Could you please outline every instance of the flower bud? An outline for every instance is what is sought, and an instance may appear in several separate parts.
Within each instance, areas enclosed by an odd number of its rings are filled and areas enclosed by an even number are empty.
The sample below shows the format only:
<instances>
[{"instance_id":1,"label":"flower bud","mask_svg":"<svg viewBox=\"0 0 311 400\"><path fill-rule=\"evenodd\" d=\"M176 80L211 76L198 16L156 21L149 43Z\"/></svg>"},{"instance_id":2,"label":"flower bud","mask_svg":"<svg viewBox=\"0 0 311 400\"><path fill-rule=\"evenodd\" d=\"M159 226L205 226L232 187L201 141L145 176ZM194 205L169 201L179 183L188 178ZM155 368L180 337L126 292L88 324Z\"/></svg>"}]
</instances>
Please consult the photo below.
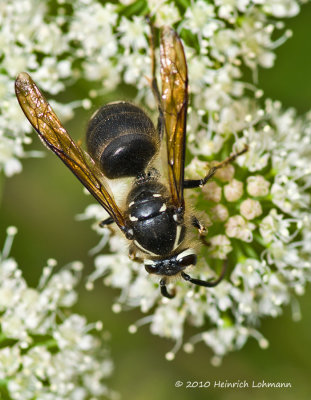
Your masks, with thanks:
<instances>
[{"instance_id":1,"label":"flower bud","mask_svg":"<svg viewBox=\"0 0 311 400\"><path fill-rule=\"evenodd\" d=\"M224 186L224 194L227 201L232 202L239 200L243 194L243 182L241 182L235 179L234 178L231 182Z\"/></svg>"},{"instance_id":2,"label":"flower bud","mask_svg":"<svg viewBox=\"0 0 311 400\"><path fill-rule=\"evenodd\" d=\"M255 175L257 176L251 176L247 178L247 191L251 196L258 197L266 196L269 192L269 190L270 182L266 180L265 179L264 177L260 175Z\"/></svg>"},{"instance_id":3,"label":"flower bud","mask_svg":"<svg viewBox=\"0 0 311 400\"><path fill-rule=\"evenodd\" d=\"M210 255L213 257L221 259L226 259L228 254L232 249L231 243L229 239L228 239L226 235L216 235L209 240L210 246L209 251L210 249Z\"/></svg>"},{"instance_id":4,"label":"flower bud","mask_svg":"<svg viewBox=\"0 0 311 400\"><path fill-rule=\"evenodd\" d=\"M229 213L227 208L223 205L221 204L217 204L216 206L211 209L211 216L212 220L221 222L227 220L228 216L229 218Z\"/></svg>"},{"instance_id":5,"label":"flower bud","mask_svg":"<svg viewBox=\"0 0 311 400\"><path fill-rule=\"evenodd\" d=\"M203 187L202 191L205 199L211 201L215 202L217 203L221 201L221 188L216 182L212 181L210 181Z\"/></svg>"},{"instance_id":6,"label":"flower bud","mask_svg":"<svg viewBox=\"0 0 311 400\"><path fill-rule=\"evenodd\" d=\"M251 220L261 215L262 213L262 208L260 203L256 200L250 199L246 199L241 203L240 207L240 211L242 216L249 220Z\"/></svg>"},{"instance_id":7,"label":"flower bud","mask_svg":"<svg viewBox=\"0 0 311 400\"><path fill-rule=\"evenodd\" d=\"M252 230L255 229L255 225L245 220L242 216L238 215L232 217L230 217L225 226L227 236L236 238L247 242L251 242L252 240Z\"/></svg>"},{"instance_id":8,"label":"flower bud","mask_svg":"<svg viewBox=\"0 0 311 400\"><path fill-rule=\"evenodd\" d=\"M233 179L235 171L235 169L233 165L231 164L229 164L217 170L215 174L215 177L223 182L229 182Z\"/></svg>"}]
</instances>

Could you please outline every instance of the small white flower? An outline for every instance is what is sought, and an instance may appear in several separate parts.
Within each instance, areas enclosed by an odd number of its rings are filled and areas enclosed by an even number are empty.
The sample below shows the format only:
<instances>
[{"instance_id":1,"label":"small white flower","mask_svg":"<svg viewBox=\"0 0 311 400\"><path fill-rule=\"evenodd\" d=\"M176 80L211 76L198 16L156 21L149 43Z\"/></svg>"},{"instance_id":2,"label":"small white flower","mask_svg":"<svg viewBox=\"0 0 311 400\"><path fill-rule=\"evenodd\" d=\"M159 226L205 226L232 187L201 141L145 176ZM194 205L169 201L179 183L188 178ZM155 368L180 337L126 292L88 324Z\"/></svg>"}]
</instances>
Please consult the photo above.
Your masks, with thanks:
<instances>
[{"instance_id":1,"label":"small white flower","mask_svg":"<svg viewBox=\"0 0 311 400\"><path fill-rule=\"evenodd\" d=\"M114 255L104 255L96 257L95 265L96 271L94 276L92 273L92 277L96 279L96 275L100 276L108 272L113 272L108 274L106 279L105 277L105 283L120 288L128 286L131 280L131 270L125 266L130 265L131 261L129 260L128 256L124 254L119 254L117 261ZM117 249L120 247L120 241L118 241Z\"/></svg>"},{"instance_id":2,"label":"small white flower","mask_svg":"<svg viewBox=\"0 0 311 400\"><path fill-rule=\"evenodd\" d=\"M259 228L262 236L266 243L276 240L280 239L284 242L288 242L294 238L298 232L297 226L293 234L290 233L291 227L295 226L292 224L297 224L299 220L291 219L286 219L283 214L279 214L276 209L272 209L269 213L261 222Z\"/></svg>"},{"instance_id":3,"label":"small white flower","mask_svg":"<svg viewBox=\"0 0 311 400\"><path fill-rule=\"evenodd\" d=\"M243 182L233 179L231 182L224 186L224 193L226 200L230 202L234 202L240 199L243 194Z\"/></svg>"},{"instance_id":4,"label":"small white flower","mask_svg":"<svg viewBox=\"0 0 311 400\"><path fill-rule=\"evenodd\" d=\"M222 195L222 191L220 186L214 181L209 181L211 182L208 182L203 186L202 191L205 199L216 203L220 202Z\"/></svg>"},{"instance_id":5,"label":"small white flower","mask_svg":"<svg viewBox=\"0 0 311 400\"><path fill-rule=\"evenodd\" d=\"M217 204L215 207L211 208L211 218L216 221L226 221L229 215L228 209L223 205L221 204Z\"/></svg>"},{"instance_id":6,"label":"small white flower","mask_svg":"<svg viewBox=\"0 0 311 400\"><path fill-rule=\"evenodd\" d=\"M142 270L142 271L132 284L130 288L128 296L129 296L129 301L133 304L140 305L141 311L145 313L145 312L149 311L156 301L158 297L158 287L154 284L152 280L148 279L148 275L146 271ZM145 294L148 293L148 296Z\"/></svg>"},{"instance_id":7,"label":"small white flower","mask_svg":"<svg viewBox=\"0 0 311 400\"><path fill-rule=\"evenodd\" d=\"M224 55L228 57L231 60L235 60L238 56L240 52L240 49L238 45L238 36L236 32L232 30L228 29L218 30L211 38L212 49L212 53L218 60L224 61Z\"/></svg>"},{"instance_id":8,"label":"small white flower","mask_svg":"<svg viewBox=\"0 0 311 400\"><path fill-rule=\"evenodd\" d=\"M288 291L285 284L282 281L281 277L276 274L271 274L268 279L262 287L261 292L261 297L258 306L260 313L268 315L275 317L281 313L281 306L288 303L289 301Z\"/></svg>"},{"instance_id":9,"label":"small white flower","mask_svg":"<svg viewBox=\"0 0 311 400\"><path fill-rule=\"evenodd\" d=\"M21 172L22 168L21 162L15 157L20 157L24 154L20 143L11 139L4 137L0 137L0 167L2 167L6 176L10 177L15 174Z\"/></svg>"},{"instance_id":10,"label":"small white flower","mask_svg":"<svg viewBox=\"0 0 311 400\"><path fill-rule=\"evenodd\" d=\"M134 16L133 21L131 21L122 16L118 29L123 35L120 40L120 42L124 47L126 49L132 47L134 51L138 52L137 51L142 48L147 48L148 46L147 40L145 36L146 30L146 26L144 22L144 17L138 16Z\"/></svg>"},{"instance_id":11,"label":"small white flower","mask_svg":"<svg viewBox=\"0 0 311 400\"><path fill-rule=\"evenodd\" d=\"M223 182L228 182L232 181L234 176L235 170L233 165L231 164L229 164L221 168L216 171L215 176L216 178ZM216 164L217 166L217 163Z\"/></svg>"},{"instance_id":12,"label":"small white flower","mask_svg":"<svg viewBox=\"0 0 311 400\"><path fill-rule=\"evenodd\" d=\"M21 359L20 348L17 346L13 346L11 347L5 347L1 349L0 350L0 379L4 379L8 376L13 376L17 371L20 365Z\"/></svg>"},{"instance_id":13,"label":"small white flower","mask_svg":"<svg viewBox=\"0 0 311 400\"><path fill-rule=\"evenodd\" d=\"M173 2L171 2L163 0L158 1L156 0L148 0L148 5L150 9L152 15L156 16L155 17L155 22L156 26L161 26L166 25L171 26L175 23L180 20L180 14L177 7L175 6Z\"/></svg>"},{"instance_id":14,"label":"small white flower","mask_svg":"<svg viewBox=\"0 0 311 400\"><path fill-rule=\"evenodd\" d=\"M229 239L224 235L218 235L211 237L209 240L210 246L209 250L211 256L217 258L221 259L225 259L227 258L227 254L231 252L232 251L232 247Z\"/></svg>"},{"instance_id":15,"label":"small white flower","mask_svg":"<svg viewBox=\"0 0 311 400\"><path fill-rule=\"evenodd\" d=\"M275 183L271 187L271 191L272 199L273 203L279 207L283 211L290 214L295 215L301 207L307 208L310 201L310 195L307 193L302 193L297 183L289 179L286 175L281 175L276 177Z\"/></svg>"},{"instance_id":16,"label":"small white flower","mask_svg":"<svg viewBox=\"0 0 311 400\"><path fill-rule=\"evenodd\" d=\"M239 336L240 347L243 345L241 340L242 336L240 331L235 327L227 327L225 328L220 328L211 330L203 333L202 338L207 345L211 347L214 351L217 356L222 356L229 351L232 351L234 347L234 343ZM243 342L247 341L247 334L243 334L244 339Z\"/></svg>"},{"instance_id":17,"label":"small white flower","mask_svg":"<svg viewBox=\"0 0 311 400\"><path fill-rule=\"evenodd\" d=\"M175 308L170 306L170 304L165 304L165 305L158 307L153 317L151 328L151 332L158 335L166 337L170 337L176 340L177 339L181 338L183 331L182 327L184 322L185 316L182 312L178 312Z\"/></svg>"},{"instance_id":18,"label":"small white flower","mask_svg":"<svg viewBox=\"0 0 311 400\"><path fill-rule=\"evenodd\" d=\"M247 259L241 263L238 263L235 268L231 275L231 279L235 285L240 285L243 281L243 283L247 288L252 289L264 282L262 278L267 272L267 268L266 264L255 259Z\"/></svg>"},{"instance_id":19,"label":"small white flower","mask_svg":"<svg viewBox=\"0 0 311 400\"><path fill-rule=\"evenodd\" d=\"M217 29L221 22L214 19L215 13L214 6L211 4L207 4L203 1L199 0L193 4L193 7L187 9L185 16L184 25L189 30L194 33L200 33L203 37L208 37L212 36L213 32Z\"/></svg>"},{"instance_id":20,"label":"small white flower","mask_svg":"<svg viewBox=\"0 0 311 400\"><path fill-rule=\"evenodd\" d=\"M279 1L281 0L274 0L270 1L264 0L266 1L260 1L260 3L264 5L263 6L264 11L275 16L279 18L286 17L291 17L296 15L299 13L300 9L299 3L295 1L291 0Z\"/></svg>"},{"instance_id":21,"label":"small white flower","mask_svg":"<svg viewBox=\"0 0 311 400\"><path fill-rule=\"evenodd\" d=\"M252 230L256 229L255 228L255 225L245 220L242 216L239 215L235 215L237 216L230 217L225 225L226 230L226 234L230 237L239 239L248 242L252 241Z\"/></svg>"},{"instance_id":22,"label":"small white flower","mask_svg":"<svg viewBox=\"0 0 311 400\"><path fill-rule=\"evenodd\" d=\"M247 178L247 191L251 196L258 197L262 197L268 195L269 192L270 182L266 180L263 176L259 175L254 175L256 176L251 176Z\"/></svg>"},{"instance_id":23,"label":"small white flower","mask_svg":"<svg viewBox=\"0 0 311 400\"><path fill-rule=\"evenodd\" d=\"M190 179L198 179L205 176L207 171L207 163L200 160L196 157L194 157L190 163L186 168L187 177Z\"/></svg>"},{"instance_id":24,"label":"small white flower","mask_svg":"<svg viewBox=\"0 0 311 400\"><path fill-rule=\"evenodd\" d=\"M260 202L256 200L250 199L246 199L241 203L240 207L240 211L242 216L249 220L251 220L261 215L262 213L262 208Z\"/></svg>"}]
</instances>

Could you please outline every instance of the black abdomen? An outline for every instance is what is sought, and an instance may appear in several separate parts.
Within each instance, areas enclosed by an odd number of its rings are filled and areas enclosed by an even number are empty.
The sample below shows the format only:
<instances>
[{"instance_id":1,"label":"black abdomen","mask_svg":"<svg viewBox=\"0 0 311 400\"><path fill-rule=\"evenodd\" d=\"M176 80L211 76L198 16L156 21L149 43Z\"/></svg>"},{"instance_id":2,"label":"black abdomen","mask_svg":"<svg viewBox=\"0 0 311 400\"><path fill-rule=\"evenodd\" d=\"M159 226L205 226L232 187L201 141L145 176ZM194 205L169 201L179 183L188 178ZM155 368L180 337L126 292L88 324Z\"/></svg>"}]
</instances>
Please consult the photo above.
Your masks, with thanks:
<instances>
[{"instance_id":1,"label":"black abdomen","mask_svg":"<svg viewBox=\"0 0 311 400\"><path fill-rule=\"evenodd\" d=\"M111 179L126 177L135 177L144 171L147 165L156 152L158 147L158 134L150 118L139 108L127 102L110 103L100 108L88 124L86 140L88 151L92 157L99 165L105 176Z\"/></svg>"}]
</instances>

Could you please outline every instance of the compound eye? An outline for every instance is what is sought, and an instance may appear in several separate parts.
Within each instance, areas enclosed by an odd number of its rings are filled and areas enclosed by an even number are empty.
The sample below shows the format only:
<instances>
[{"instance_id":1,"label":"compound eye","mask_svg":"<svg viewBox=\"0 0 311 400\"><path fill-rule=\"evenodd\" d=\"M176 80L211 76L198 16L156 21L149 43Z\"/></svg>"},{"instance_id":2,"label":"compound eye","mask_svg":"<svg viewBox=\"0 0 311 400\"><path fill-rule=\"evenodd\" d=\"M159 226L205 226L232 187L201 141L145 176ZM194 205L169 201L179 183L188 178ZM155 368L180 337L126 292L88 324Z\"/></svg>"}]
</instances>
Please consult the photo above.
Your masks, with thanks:
<instances>
[{"instance_id":1,"label":"compound eye","mask_svg":"<svg viewBox=\"0 0 311 400\"><path fill-rule=\"evenodd\" d=\"M184 256L179 259L178 260L178 264L181 266L186 267L191 265L195 265L197 261L197 256L194 254L189 254Z\"/></svg>"}]
</instances>

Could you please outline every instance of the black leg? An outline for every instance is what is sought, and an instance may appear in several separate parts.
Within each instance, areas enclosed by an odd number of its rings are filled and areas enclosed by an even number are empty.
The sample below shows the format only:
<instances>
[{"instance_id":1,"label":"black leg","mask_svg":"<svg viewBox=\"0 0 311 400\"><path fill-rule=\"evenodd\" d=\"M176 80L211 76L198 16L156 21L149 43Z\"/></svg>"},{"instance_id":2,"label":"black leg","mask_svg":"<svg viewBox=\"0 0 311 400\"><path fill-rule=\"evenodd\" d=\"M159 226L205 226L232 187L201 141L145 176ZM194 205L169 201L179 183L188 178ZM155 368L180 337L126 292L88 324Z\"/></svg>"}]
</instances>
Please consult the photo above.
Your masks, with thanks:
<instances>
[{"instance_id":1,"label":"black leg","mask_svg":"<svg viewBox=\"0 0 311 400\"><path fill-rule=\"evenodd\" d=\"M165 277L164 279L163 277L160 281L160 285L161 293L163 296L168 298L171 299L175 297L175 292L171 293L170 294L167 290Z\"/></svg>"},{"instance_id":2,"label":"black leg","mask_svg":"<svg viewBox=\"0 0 311 400\"><path fill-rule=\"evenodd\" d=\"M192 283L199 286L210 287L214 287L218 285L223 279L225 275L227 268L227 260L225 260L222 271L220 275L216 280L212 281L205 281L198 279L191 278L189 275L183 272L181 272L181 275L183 279Z\"/></svg>"},{"instance_id":3,"label":"black leg","mask_svg":"<svg viewBox=\"0 0 311 400\"><path fill-rule=\"evenodd\" d=\"M113 218L112 217L108 217L108 218L104 220L99 223L99 226L102 227L102 228L107 226L115 222Z\"/></svg>"},{"instance_id":4,"label":"black leg","mask_svg":"<svg viewBox=\"0 0 311 400\"><path fill-rule=\"evenodd\" d=\"M242 151L238 152L227 158L223 161L219 163L211 168L210 169L207 174L203 179L193 180L185 180L184 183L184 188L187 189L193 188L202 187L207 183L207 181L213 177L217 170L225 166L236 159L239 156L243 154L248 150L248 146L246 146Z\"/></svg>"},{"instance_id":5,"label":"black leg","mask_svg":"<svg viewBox=\"0 0 311 400\"><path fill-rule=\"evenodd\" d=\"M196 216L191 216L191 222L192 226L193 226L198 229L198 230L200 234L201 235L205 233L206 231L206 229L204 225L198 220Z\"/></svg>"},{"instance_id":6,"label":"black leg","mask_svg":"<svg viewBox=\"0 0 311 400\"><path fill-rule=\"evenodd\" d=\"M206 237L207 230L203 224L194 216L192 216L191 219L191 223L199 232L199 237L201 242L206 246L210 246L210 244L211 243L207 242Z\"/></svg>"}]
</instances>

